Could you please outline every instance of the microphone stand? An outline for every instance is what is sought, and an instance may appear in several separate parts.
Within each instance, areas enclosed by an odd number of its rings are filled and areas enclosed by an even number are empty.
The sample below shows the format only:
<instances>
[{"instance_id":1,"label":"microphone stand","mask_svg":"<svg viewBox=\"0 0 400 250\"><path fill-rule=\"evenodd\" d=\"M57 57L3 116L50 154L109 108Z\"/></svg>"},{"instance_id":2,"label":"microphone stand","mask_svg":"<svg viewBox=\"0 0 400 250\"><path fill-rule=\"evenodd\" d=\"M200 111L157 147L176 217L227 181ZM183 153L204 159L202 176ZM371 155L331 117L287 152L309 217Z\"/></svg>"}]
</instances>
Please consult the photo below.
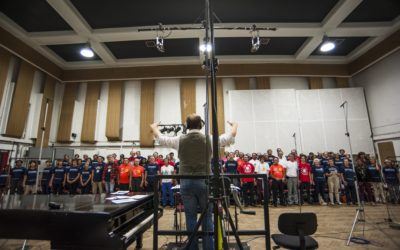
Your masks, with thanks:
<instances>
[{"instance_id":1,"label":"microphone stand","mask_svg":"<svg viewBox=\"0 0 400 250\"><path fill-rule=\"evenodd\" d=\"M364 206L360 200L359 187L355 166L355 162L353 158L353 154L351 140L349 131L348 126L348 103L346 100L341 106L340 104L340 108L343 108L345 124L345 135L348 139L349 150L351 155L352 167L355 174L355 184L356 194L358 206L356 210L355 218L354 218L351 230L349 234L348 239L346 245L349 246L352 239L354 239L353 235L355 227L358 222L363 222L363 237L364 235L364 231L366 219L365 214ZM365 240L366 244L367 243L369 242Z\"/></svg>"}]
</instances>

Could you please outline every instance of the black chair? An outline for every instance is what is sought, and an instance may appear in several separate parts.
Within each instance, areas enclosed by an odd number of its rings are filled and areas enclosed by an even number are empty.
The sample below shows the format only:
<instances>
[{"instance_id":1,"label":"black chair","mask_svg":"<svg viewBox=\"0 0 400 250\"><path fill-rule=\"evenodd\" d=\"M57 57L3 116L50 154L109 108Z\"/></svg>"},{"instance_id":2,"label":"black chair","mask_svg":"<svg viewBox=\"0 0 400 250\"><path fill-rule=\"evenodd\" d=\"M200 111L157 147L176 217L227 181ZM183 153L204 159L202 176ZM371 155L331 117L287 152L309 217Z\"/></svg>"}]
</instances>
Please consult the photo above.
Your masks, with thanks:
<instances>
[{"instance_id":1,"label":"black chair","mask_svg":"<svg viewBox=\"0 0 400 250\"><path fill-rule=\"evenodd\" d=\"M299 249L303 250L308 249L318 249L318 243L316 240L309 236L315 233L317 229L317 218L315 213L284 213L279 216L278 223L278 229L283 234L274 234L271 236L273 240L277 246L274 246L273 249L277 249L281 247L288 249Z\"/></svg>"}]
</instances>

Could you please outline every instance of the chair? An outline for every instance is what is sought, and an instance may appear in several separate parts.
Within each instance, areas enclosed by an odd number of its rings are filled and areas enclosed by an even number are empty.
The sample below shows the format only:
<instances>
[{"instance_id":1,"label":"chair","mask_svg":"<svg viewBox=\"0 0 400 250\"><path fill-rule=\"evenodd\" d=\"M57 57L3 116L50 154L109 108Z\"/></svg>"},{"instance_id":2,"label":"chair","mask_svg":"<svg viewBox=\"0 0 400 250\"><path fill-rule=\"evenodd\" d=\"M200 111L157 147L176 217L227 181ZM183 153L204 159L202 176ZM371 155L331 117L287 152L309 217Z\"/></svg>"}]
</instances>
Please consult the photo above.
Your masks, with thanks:
<instances>
[{"instance_id":1,"label":"chair","mask_svg":"<svg viewBox=\"0 0 400 250\"><path fill-rule=\"evenodd\" d=\"M317 229L317 218L315 213L284 213L279 216L278 223L278 229L283 234L274 234L271 236L276 245L273 249L277 249L281 247L288 249L299 249L303 250L308 249L318 249L318 243L316 240L309 236L315 233Z\"/></svg>"}]
</instances>

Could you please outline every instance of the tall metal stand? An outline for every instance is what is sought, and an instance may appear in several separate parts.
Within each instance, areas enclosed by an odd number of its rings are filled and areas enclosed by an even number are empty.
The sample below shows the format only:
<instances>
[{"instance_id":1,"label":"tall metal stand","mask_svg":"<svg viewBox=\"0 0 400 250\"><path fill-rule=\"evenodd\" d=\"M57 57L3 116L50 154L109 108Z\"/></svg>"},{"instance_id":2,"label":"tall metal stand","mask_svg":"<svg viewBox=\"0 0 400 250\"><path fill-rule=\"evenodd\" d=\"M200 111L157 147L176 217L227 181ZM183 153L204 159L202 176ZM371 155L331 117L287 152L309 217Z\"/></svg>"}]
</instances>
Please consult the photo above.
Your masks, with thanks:
<instances>
[{"instance_id":1,"label":"tall metal stand","mask_svg":"<svg viewBox=\"0 0 400 250\"><path fill-rule=\"evenodd\" d=\"M351 230L349 234L348 239L346 245L349 246L350 242L353 238L354 229L355 229L357 223L362 222L363 224L363 230L365 227L365 217L364 206L360 200L359 187L358 183L357 176L355 176L355 184L356 194L358 206L356 210L356 213L353 222ZM343 108L345 124L345 128L346 132L345 134L348 139L349 150L351 156L352 166L354 173L356 173L355 166L355 162L353 158L353 154L351 141L350 134L348 128L348 102L346 101L339 107ZM364 235L364 229L363 231L363 237Z\"/></svg>"},{"instance_id":2,"label":"tall metal stand","mask_svg":"<svg viewBox=\"0 0 400 250\"><path fill-rule=\"evenodd\" d=\"M43 146L45 133L46 130L47 116L49 104L49 99L46 98L46 103L44 116L43 125L41 128L42 131L41 136L41 140L39 154L39 162L37 170L36 180L35 193L37 194L39 183L39 167L41 163L43 150ZM36 199L36 196L35 197Z\"/></svg>"}]
</instances>

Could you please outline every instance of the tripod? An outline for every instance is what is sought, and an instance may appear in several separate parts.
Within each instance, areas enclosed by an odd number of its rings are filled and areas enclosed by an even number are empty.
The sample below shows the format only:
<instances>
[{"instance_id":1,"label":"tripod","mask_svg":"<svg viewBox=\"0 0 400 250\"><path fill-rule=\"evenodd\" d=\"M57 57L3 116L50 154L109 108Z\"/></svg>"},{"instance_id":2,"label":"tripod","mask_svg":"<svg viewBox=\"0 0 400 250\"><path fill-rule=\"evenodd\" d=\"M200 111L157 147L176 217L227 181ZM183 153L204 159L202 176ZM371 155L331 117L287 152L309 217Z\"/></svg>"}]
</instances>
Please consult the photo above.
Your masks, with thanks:
<instances>
[{"instance_id":1,"label":"tripod","mask_svg":"<svg viewBox=\"0 0 400 250\"><path fill-rule=\"evenodd\" d=\"M351 230L349 234L348 239L346 245L349 246L352 239L354 239L353 235L355 227L357 223L362 222L363 224L363 235L364 237L364 232L366 219L365 215L364 206L360 200L359 187L358 183L357 176L355 176L355 184L356 194L358 206L356 210L355 218L354 218ZM353 158L353 154L351 141L350 134L348 128L348 103L346 100L341 106L340 104L340 108L343 108L345 124L345 131L346 129L345 136L346 136L348 140L349 148L350 153L352 162L352 167L355 174L356 172L355 167L355 163Z\"/></svg>"}]
</instances>

